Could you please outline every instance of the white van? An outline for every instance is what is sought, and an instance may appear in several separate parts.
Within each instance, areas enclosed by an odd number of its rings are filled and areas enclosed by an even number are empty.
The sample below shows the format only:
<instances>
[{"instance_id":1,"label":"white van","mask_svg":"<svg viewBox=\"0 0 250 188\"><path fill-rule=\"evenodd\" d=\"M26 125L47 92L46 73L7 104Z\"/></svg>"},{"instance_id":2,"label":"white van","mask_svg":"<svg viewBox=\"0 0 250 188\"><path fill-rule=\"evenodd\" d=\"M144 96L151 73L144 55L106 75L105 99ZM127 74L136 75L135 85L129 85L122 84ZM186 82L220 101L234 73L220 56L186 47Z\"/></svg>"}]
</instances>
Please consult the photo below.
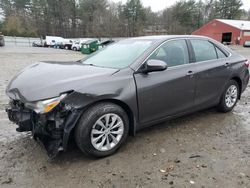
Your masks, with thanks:
<instances>
[{"instance_id":1,"label":"white van","mask_svg":"<svg viewBox=\"0 0 250 188\"><path fill-rule=\"evenodd\" d=\"M44 46L51 47L52 47L57 43L65 41L64 40L64 38L55 36L46 36Z\"/></svg>"}]
</instances>

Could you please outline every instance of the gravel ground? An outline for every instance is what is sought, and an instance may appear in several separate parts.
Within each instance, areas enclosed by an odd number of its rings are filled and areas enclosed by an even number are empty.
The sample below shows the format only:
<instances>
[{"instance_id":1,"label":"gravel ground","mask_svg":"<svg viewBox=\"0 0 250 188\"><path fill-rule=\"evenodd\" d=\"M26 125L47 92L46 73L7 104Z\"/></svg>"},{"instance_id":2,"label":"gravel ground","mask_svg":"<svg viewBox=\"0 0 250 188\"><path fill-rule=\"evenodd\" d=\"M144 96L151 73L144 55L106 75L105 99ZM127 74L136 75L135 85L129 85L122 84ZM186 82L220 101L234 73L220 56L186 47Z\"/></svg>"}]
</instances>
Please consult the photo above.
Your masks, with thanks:
<instances>
[{"instance_id":1,"label":"gravel ground","mask_svg":"<svg viewBox=\"0 0 250 188\"><path fill-rule=\"evenodd\" d=\"M8 82L20 70L31 63L44 60L77 60L83 57L79 52L40 48L21 48L5 47L0 49L0 168L0 187L110 187L114 188L167 187L220 187L235 188L239 187L246 188L250 186L250 86L244 93L241 100L232 112L226 114L218 113L215 109L211 109L174 120L143 130L134 137L129 137L127 144L119 150L118 154L102 159L92 159L88 158L78 150L72 142L69 151L62 153L54 160L50 160L43 149L32 139L30 134L24 133L19 133L15 131L16 126L8 121L4 108L8 101L4 91ZM245 49L238 47L232 48L250 59L250 49Z\"/></svg>"}]
</instances>

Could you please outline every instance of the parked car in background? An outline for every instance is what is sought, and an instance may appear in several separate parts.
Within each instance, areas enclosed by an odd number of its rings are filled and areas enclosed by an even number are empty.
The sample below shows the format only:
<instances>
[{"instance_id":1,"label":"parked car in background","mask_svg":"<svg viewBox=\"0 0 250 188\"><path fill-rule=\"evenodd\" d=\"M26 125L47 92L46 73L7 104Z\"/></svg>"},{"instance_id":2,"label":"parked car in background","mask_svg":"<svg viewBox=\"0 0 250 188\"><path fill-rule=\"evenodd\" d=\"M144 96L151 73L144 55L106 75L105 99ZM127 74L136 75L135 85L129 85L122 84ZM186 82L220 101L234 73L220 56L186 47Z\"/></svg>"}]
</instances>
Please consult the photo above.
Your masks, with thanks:
<instances>
[{"instance_id":1,"label":"parked car in background","mask_svg":"<svg viewBox=\"0 0 250 188\"><path fill-rule=\"evenodd\" d=\"M250 41L245 41L243 45L245 47L250 47Z\"/></svg>"},{"instance_id":2,"label":"parked car in background","mask_svg":"<svg viewBox=\"0 0 250 188\"><path fill-rule=\"evenodd\" d=\"M53 47L57 49L64 49L64 45L63 42L55 42L54 46Z\"/></svg>"},{"instance_id":3,"label":"parked car in background","mask_svg":"<svg viewBox=\"0 0 250 188\"><path fill-rule=\"evenodd\" d=\"M81 47L80 41L74 41L71 47L71 49L75 51L79 51Z\"/></svg>"},{"instance_id":4,"label":"parked car in background","mask_svg":"<svg viewBox=\"0 0 250 188\"><path fill-rule=\"evenodd\" d=\"M0 33L0 46L5 46L4 35L1 34L1 31Z\"/></svg>"},{"instance_id":5,"label":"parked car in background","mask_svg":"<svg viewBox=\"0 0 250 188\"><path fill-rule=\"evenodd\" d=\"M74 41L72 45L71 49L75 51L80 51L81 48L83 43L91 39L89 38L84 38L86 39L82 39Z\"/></svg>"},{"instance_id":6,"label":"parked car in background","mask_svg":"<svg viewBox=\"0 0 250 188\"><path fill-rule=\"evenodd\" d=\"M64 39L63 42L64 49L66 49L67 50L72 48L73 41L70 39Z\"/></svg>"},{"instance_id":7,"label":"parked car in background","mask_svg":"<svg viewBox=\"0 0 250 188\"><path fill-rule=\"evenodd\" d=\"M64 40L62 37L52 36L46 36L44 43L44 46L47 47L54 47L55 44L61 42L65 41Z\"/></svg>"},{"instance_id":8,"label":"parked car in background","mask_svg":"<svg viewBox=\"0 0 250 188\"><path fill-rule=\"evenodd\" d=\"M129 133L134 134L141 129L163 121L211 107L217 107L220 112L228 112L232 110L246 88L249 81L249 63L247 59L212 39L198 36L151 36L126 39L102 49L80 61L74 62L40 62L26 68L11 80L6 90L10 103L6 110L10 120L18 125L17 131L31 131L35 139L39 139L44 145L51 157L56 156L59 151L66 151L70 135L74 138L79 148L86 154L97 157L103 157L113 154L126 140Z\"/></svg>"},{"instance_id":9,"label":"parked car in background","mask_svg":"<svg viewBox=\"0 0 250 188\"><path fill-rule=\"evenodd\" d=\"M43 47L43 44L41 42L35 41L32 43L33 48L34 47Z\"/></svg>"}]
</instances>

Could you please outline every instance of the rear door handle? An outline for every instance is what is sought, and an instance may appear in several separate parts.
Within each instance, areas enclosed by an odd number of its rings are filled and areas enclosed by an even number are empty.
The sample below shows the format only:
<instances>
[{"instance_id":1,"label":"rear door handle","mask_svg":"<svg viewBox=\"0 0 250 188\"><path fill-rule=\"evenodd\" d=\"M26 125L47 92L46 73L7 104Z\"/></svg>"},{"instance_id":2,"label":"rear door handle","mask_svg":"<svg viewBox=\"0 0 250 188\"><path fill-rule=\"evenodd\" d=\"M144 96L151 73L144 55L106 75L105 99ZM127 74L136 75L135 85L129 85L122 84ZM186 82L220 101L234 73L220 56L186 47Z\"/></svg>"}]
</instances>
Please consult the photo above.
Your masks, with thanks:
<instances>
[{"instance_id":1,"label":"rear door handle","mask_svg":"<svg viewBox=\"0 0 250 188\"><path fill-rule=\"evenodd\" d=\"M188 71L186 75L189 76L195 75L194 74L194 72L192 71Z\"/></svg>"},{"instance_id":2,"label":"rear door handle","mask_svg":"<svg viewBox=\"0 0 250 188\"><path fill-rule=\"evenodd\" d=\"M229 64L228 62L223 65L226 66L226 67L230 65Z\"/></svg>"}]
</instances>

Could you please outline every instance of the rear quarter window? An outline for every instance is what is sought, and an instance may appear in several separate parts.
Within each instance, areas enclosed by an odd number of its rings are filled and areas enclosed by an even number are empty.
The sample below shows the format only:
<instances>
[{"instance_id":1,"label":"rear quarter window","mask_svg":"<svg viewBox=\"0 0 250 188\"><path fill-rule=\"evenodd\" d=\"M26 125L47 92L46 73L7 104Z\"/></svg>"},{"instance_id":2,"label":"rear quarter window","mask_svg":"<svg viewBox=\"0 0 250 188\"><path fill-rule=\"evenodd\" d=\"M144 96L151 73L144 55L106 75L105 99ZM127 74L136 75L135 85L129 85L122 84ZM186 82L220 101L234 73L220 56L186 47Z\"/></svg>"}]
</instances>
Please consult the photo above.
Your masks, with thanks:
<instances>
[{"instance_id":1,"label":"rear quarter window","mask_svg":"<svg viewBox=\"0 0 250 188\"><path fill-rule=\"evenodd\" d=\"M224 52L223 52L217 47L215 47L218 57L218 59L225 58L227 57Z\"/></svg>"}]
</instances>

